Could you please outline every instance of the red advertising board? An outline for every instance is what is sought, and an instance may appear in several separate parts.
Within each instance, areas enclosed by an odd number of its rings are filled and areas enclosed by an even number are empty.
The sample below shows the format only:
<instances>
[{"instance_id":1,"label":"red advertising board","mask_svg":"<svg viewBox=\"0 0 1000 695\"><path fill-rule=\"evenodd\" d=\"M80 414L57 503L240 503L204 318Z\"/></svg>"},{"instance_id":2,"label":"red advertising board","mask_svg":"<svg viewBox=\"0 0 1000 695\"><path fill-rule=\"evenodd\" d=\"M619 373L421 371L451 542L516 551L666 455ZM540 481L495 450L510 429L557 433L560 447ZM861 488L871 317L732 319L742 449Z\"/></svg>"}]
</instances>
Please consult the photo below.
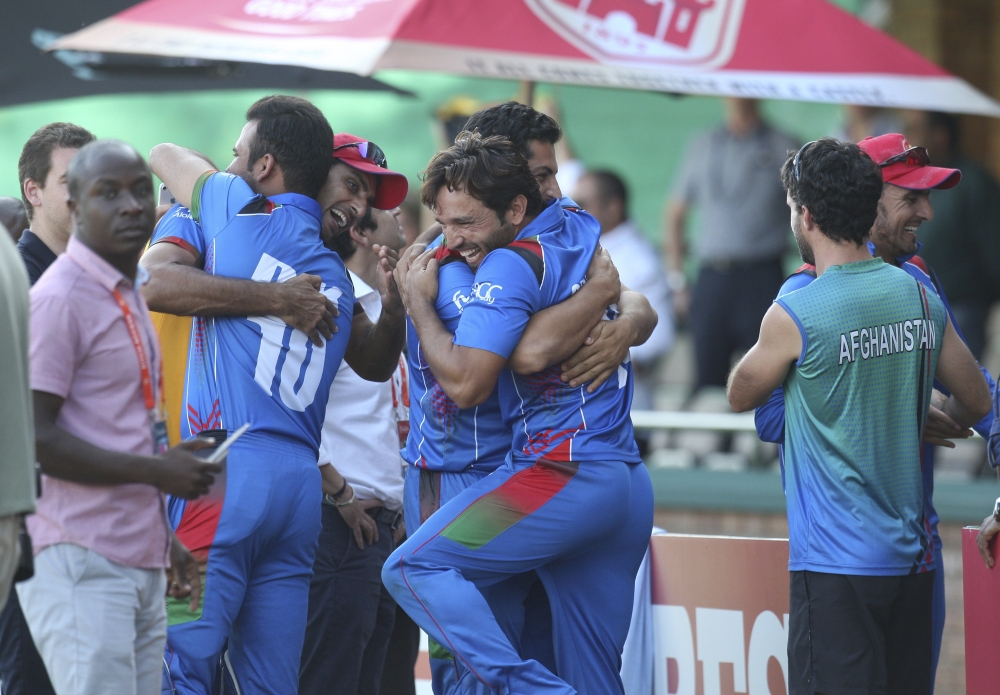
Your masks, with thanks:
<instances>
[{"instance_id":1,"label":"red advertising board","mask_svg":"<svg viewBox=\"0 0 1000 695\"><path fill-rule=\"evenodd\" d=\"M1000 567L988 568L979 553L976 539L978 531L977 527L967 527L962 530L963 576L965 627L966 695L1000 695L1000 658L997 647L997 631L1000 624ZM994 541L993 553L997 549Z\"/></svg>"},{"instance_id":2,"label":"red advertising board","mask_svg":"<svg viewBox=\"0 0 1000 695\"><path fill-rule=\"evenodd\" d=\"M787 645L789 604L788 541L783 539L759 539L667 534L651 538L651 585L654 632L654 692L658 695L728 695L733 692L754 695L784 695L787 691Z\"/></svg>"}]
</instances>

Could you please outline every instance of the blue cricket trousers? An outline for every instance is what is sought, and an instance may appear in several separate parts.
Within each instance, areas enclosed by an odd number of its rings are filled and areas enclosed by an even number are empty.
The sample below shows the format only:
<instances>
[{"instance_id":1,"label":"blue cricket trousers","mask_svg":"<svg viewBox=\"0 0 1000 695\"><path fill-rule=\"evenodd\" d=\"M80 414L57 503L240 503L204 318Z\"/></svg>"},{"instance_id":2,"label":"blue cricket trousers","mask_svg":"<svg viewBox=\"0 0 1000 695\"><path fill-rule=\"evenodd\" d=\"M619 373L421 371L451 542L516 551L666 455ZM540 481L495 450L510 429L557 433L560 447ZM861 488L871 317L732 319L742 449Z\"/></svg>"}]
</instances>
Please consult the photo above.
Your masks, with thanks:
<instances>
[{"instance_id":1,"label":"blue cricket trousers","mask_svg":"<svg viewBox=\"0 0 1000 695\"><path fill-rule=\"evenodd\" d=\"M541 460L532 465L508 464L459 494L423 524L386 562L382 579L399 604L433 638L469 669L463 678L474 679L486 689L519 695L549 693L604 695L623 692L620 676L621 653L630 623L635 577L648 544L653 521L653 493L646 467L617 461L590 461L568 464ZM545 586L551 606L555 660L558 676L535 660L524 660L499 625L482 591L518 574L535 570ZM476 690L477 684L459 684L463 689Z\"/></svg>"},{"instance_id":2,"label":"blue cricket trousers","mask_svg":"<svg viewBox=\"0 0 1000 695\"><path fill-rule=\"evenodd\" d=\"M228 638L228 660L243 695L290 695L296 693L306 624L310 581L321 525L321 481L314 452L297 442L247 432L228 452L225 499L209 555L201 618L168 627L168 650L174 652L170 667L174 686L180 695L210 695L221 653Z\"/></svg>"}]
</instances>

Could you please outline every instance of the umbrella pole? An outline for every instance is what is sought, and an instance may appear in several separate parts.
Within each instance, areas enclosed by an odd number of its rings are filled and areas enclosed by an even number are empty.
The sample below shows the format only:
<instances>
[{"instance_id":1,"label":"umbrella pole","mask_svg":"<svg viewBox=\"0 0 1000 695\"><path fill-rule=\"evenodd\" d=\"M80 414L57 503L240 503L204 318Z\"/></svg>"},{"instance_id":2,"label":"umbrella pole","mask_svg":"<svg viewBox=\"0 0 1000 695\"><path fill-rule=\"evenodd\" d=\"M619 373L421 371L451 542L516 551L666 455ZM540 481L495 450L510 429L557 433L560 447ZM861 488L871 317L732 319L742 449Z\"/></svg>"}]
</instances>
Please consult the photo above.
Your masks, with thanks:
<instances>
[{"instance_id":1,"label":"umbrella pole","mask_svg":"<svg viewBox=\"0 0 1000 695\"><path fill-rule=\"evenodd\" d=\"M521 81L519 88L519 101L524 104L533 107L535 92L536 82L532 81Z\"/></svg>"}]
</instances>

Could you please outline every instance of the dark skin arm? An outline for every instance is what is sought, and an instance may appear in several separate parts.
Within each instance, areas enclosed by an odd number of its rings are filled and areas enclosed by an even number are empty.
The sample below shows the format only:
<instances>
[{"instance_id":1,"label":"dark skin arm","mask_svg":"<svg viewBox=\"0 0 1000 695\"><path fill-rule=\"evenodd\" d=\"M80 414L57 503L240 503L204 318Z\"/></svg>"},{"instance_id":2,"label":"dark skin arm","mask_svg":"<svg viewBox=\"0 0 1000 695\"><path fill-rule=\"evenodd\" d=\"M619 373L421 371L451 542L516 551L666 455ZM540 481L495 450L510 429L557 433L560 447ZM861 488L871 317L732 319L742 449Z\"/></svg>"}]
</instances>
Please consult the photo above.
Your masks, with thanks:
<instances>
[{"instance_id":1,"label":"dark skin arm","mask_svg":"<svg viewBox=\"0 0 1000 695\"><path fill-rule=\"evenodd\" d=\"M382 312L374 325L363 311L353 317L351 335L344 358L357 374L368 381L384 382L390 379L396 368L405 339L405 321L406 313L393 276L398 259L397 254L389 248L374 245L374 249L380 256L378 272L378 288L382 301Z\"/></svg>"},{"instance_id":2,"label":"dark skin arm","mask_svg":"<svg viewBox=\"0 0 1000 695\"><path fill-rule=\"evenodd\" d=\"M282 283L265 283L208 274L196 267L197 258L187 250L173 243L159 243L149 247L139 262L151 276L141 290L151 310L175 315L190 316L276 316L293 327L306 333L316 345L322 345L323 338L329 340L337 329L333 319L340 314L335 304L319 292L321 280L318 276L303 274Z\"/></svg>"},{"instance_id":3,"label":"dark skin arm","mask_svg":"<svg viewBox=\"0 0 1000 695\"><path fill-rule=\"evenodd\" d=\"M45 475L73 482L94 485L111 485L138 483L151 485L166 493L187 499L194 499L206 493L215 476L221 469L221 464L208 462L193 456L192 452L214 444L206 440L193 439L172 448L165 455L147 456L105 450L91 444L57 427L56 421L64 399L56 395L40 391L33 391L37 458Z\"/></svg>"}]
</instances>

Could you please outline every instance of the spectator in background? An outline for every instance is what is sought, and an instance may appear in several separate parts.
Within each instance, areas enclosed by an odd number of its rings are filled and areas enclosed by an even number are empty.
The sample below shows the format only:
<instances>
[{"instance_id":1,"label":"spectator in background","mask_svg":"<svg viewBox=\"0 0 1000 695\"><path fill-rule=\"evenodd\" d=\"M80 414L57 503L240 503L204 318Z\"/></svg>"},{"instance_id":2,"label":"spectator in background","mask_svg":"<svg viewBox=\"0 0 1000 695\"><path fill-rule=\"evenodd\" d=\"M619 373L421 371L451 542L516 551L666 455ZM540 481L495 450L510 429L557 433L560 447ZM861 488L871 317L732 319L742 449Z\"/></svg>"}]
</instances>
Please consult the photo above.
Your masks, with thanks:
<instances>
[{"instance_id":1,"label":"spectator in background","mask_svg":"<svg viewBox=\"0 0 1000 695\"><path fill-rule=\"evenodd\" d=\"M882 108L865 105L848 104L843 107L843 112L845 121L836 137L840 140L846 142L859 142L868 137L875 137L900 131L901 124L895 112Z\"/></svg>"},{"instance_id":2,"label":"spectator in background","mask_svg":"<svg viewBox=\"0 0 1000 695\"><path fill-rule=\"evenodd\" d=\"M784 280L782 258L789 244L788 213L780 180L776 174L789 151L796 148L795 140L775 130L761 119L756 100L726 98L725 103L725 124L696 137L687 151L668 204L665 241L669 255L668 277L679 315L688 315L695 345L697 374L696 387L725 385L733 353L749 349L757 339L760 322ZM684 271L687 258L687 217L692 208L699 210L701 223L695 237L695 256L700 267L693 293L687 290Z\"/></svg>"},{"instance_id":3,"label":"spectator in background","mask_svg":"<svg viewBox=\"0 0 1000 695\"><path fill-rule=\"evenodd\" d=\"M18 204L34 228L22 232L17 248L28 274L29 282L32 286L65 249L72 230L72 221L67 202L66 172L70 161L79 148L95 139L93 135L82 127L66 123L53 123L40 128L27 141L20 156L18 170L22 199ZM53 695L52 685L25 621L17 594L12 587L8 603L0 615L0 680L3 684L4 695Z\"/></svg>"},{"instance_id":4,"label":"spectator in background","mask_svg":"<svg viewBox=\"0 0 1000 695\"><path fill-rule=\"evenodd\" d=\"M975 357L980 360L986 343L985 325L991 303L1000 298L1000 188L995 180L983 167L963 155L960 150L960 130L958 117L952 114L929 112L908 112L905 116L905 135L911 144L926 147L934 165L961 169L962 185L952 190L934 192L934 217L920 225L919 236L922 246L918 253L933 269L950 302L958 327Z\"/></svg>"},{"instance_id":5,"label":"spectator in background","mask_svg":"<svg viewBox=\"0 0 1000 695\"><path fill-rule=\"evenodd\" d=\"M24 205L21 200L11 197L0 197L0 225L4 226L15 244L18 242L24 230L28 228L28 223L26 211Z\"/></svg>"},{"instance_id":6,"label":"spectator in background","mask_svg":"<svg viewBox=\"0 0 1000 695\"><path fill-rule=\"evenodd\" d=\"M28 342L29 305L27 276L11 241L0 238L0 353L5 357L0 362L0 440L4 443L0 453L0 521L0 611L6 605L19 559L21 516L34 510L34 436L29 385ZM5 236L0 224L0 237Z\"/></svg>"},{"instance_id":7,"label":"spectator in background","mask_svg":"<svg viewBox=\"0 0 1000 695\"><path fill-rule=\"evenodd\" d=\"M577 203L596 218L601 226L600 245L607 250L619 273L621 284L646 296L660 320L646 343L631 349L635 389L633 399L633 408L640 409L651 409L654 371L658 360L670 349L674 338L674 327L670 293L662 267L652 246L628 215L628 191L622 179L612 171L600 170L585 173L578 182L572 197Z\"/></svg>"},{"instance_id":8,"label":"spectator in background","mask_svg":"<svg viewBox=\"0 0 1000 695\"><path fill-rule=\"evenodd\" d=\"M403 464L400 454L400 429L395 406L403 392L406 371L402 360L390 380L380 383L363 379L344 361L331 388L318 461L323 480L323 524L310 585L309 610L299 683L299 695L378 695L386 652L393 629L396 604L381 581L381 567L405 532L402 522L403 488ZM397 251L406 244L398 222L392 211L372 209L349 231L333 237L327 245L344 259L355 289L355 296L374 326L383 312L394 312L401 318L406 314L390 274L379 268L379 248L385 246Z\"/></svg>"},{"instance_id":9,"label":"spectator in background","mask_svg":"<svg viewBox=\"0 0 1000 695\"><path fill-rule=\"evenodd\" d=\"M84 147L68 168L67 181L74 232L65 250L31 292L31 385L33 391L37 456L45 475L37 512L27 520L36 555L34 577L17 587L28 626L58 693L159 693L166 625L164 568L172 569L171 594L190 594L189 574L197 587L194 559L167 528L162 492L193 498L206 492L220 466L198 459L190 453L206 442L186 443L168 451L162 409L159 348L144 300L137 290L145 275L137 269L139 253L149 240L154 220L153 180L147 164L132 147L117 141L99 141Z\"/></svg>"},{"instance_id":10,"label":"spectator in background","mask_svg":"<svg viewBox=\"0 0 1000 695\"><path fill-rule=\"evenodd\" d=\"M72 229L72 222L67 202L68 197L66 175L69 163L79 149L95 139L94 135L82 127L68 123L52 123L37 130L29 139L22 150L18 164L18 175L22 198L30 226L22 235L17 247L27 267L30 282L34 284L42 273L66 248Z\"/></svg>"},{"instance_id":11,"label":"spectator in background","mask_svg":"<svg viewBox=\"0 0 1000 695\"><path fill-rule=\"evenodd\" d=\"M421 207L418 195L413 194L407 196L401 205L392 212L396 217L402 233L406 241L404 248L407 248L415 242L421 231Z\"/></svg>"}]
</instances>

